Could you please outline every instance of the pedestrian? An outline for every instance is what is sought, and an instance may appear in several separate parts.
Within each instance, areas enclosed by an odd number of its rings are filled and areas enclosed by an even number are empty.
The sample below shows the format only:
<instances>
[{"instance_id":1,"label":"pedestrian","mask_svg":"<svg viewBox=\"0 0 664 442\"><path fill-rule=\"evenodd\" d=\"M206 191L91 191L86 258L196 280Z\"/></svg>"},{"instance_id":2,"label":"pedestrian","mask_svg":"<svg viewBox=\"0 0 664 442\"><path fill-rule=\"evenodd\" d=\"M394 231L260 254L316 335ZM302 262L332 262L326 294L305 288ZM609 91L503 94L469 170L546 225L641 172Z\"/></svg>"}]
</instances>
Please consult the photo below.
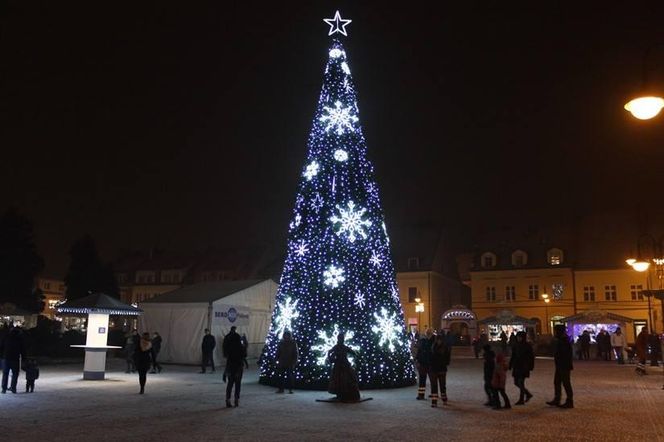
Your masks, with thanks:
<instances>
[{"instance_id":1,"label":"pedestrian","mask_svg":"<svg viewBox=\"0 0 664 442\"><path fill-rule=\"evenodd\" d=\"M494 398L494 409L501 409L500 397L502 397L504 402L503 409L511 409L509 398L506 394L505 389L508 365L505 359L505 355L501 353L496 355L495 364L491 385L493 390Z\"/></svg>"},{"instance_id":2,"label":"pedestrian","mask_svg":"<svg viewBox=\"0 0 664 442\"><path fill-rule=\"evenodd\" d=\"M659 365L659 360L661 357L661 343L660 336L656 333L651 333L649 336L648 345L650 353L651 366L658 367Z\"/></svg>"},{"instance_id":3,"label":"pedestrian","mask_svg":"<svg viewBox=\"0 0 664 442\"><path fill-rule=\"evenodd\" d=\"M512 332L509 337L508 343L509 349L509 354L511 355L514 349L514 347L516 344L516 333L514 332Z\"/></svg>"},{"instance_id":4,"label":"pedestrian","mask_svg":"<svg viewBox=\"0 0 664 442\"><path fill-rule=\"evenodd\" d=\"M546 402L548 405L555 406L562 408L573 408L573 392L570 378L573 367L573 350L568 336L566 333L565 325L558 324L554 326L554 341L555 345L554 360L555 369L554 380L554 400ZM566 395L566 401L561 405L561 385L564 387Z\"/></svg>"},{"instance_id":5,"label":"pedestrian","mask_svg":"<svg viewBox=\"0 0 664 442\"><path fill-rule=\"evenodd\" d=\"M222 344L223 354L226 359L226 365L224 373L228 381L226 389L226 406L231 408L230 398L234 388L234 406L238 408L239 402L242 377L243 375L244 361L246 357L246 349L242 344L240 336L236 333L236 327L232 326L229 333L226 335Z\"/></svg>"},{"instance_id":6,"label":"pedestrian","mask_svg":"<svg viewBox=\"0 0 664 442\"><path fill-rule=\"evenodd\" d=\"M140 337L139 344L136 348L134 355L134 363L139 375L140 394L144 394L144 391L147 377L147 373L151 366L152 346L149 332L146 332Z\"/></svg>"},{"instance_id":7,"label":"pedestrian","mask_svg":"<svg viewBox=\"0 0 664 442\"><path fill-rule=\"evenodd\" d=\"M415 358L416 366L418 373L418 379L419 377L417 400L425 400L426 384L431 361L431 349L433 333L431 329L427 329L424 336L420 338L417 347L417 353Z\"/></svg>"},{"instance_id":8,"label":"pedestrian","mask_svg":"<svg viewBox=\"0 0 664 442\"><path fill-rule=\"evenodd\" d=\"M588 330L584 330L582 334L580 335L578 339L580 346L580 359L590 360L590 347L591 339Z\"/></svg>"},{"instance_id":9,"label":"pedestrian","mask_svg":"<svg viewBox=\"0 0 664 442\"><path fill-rule=\"evenodd\" d=\"M20 327L14 327L9 330L8 334L4 337L2 345L3 357L4 362L2 376L2 394L6 393L8 386L8 377L11 370L12 376L11 383L8 389L13 393L17 393L17 385L20 372L19 371L21 360L26 358L25 350L25 346L22 332Z\"/></svg>"},{"instance_id":10,"label":"pedestrian","mask_svg":"<svg viewBox=\"0 0 664 442\"><path fill-rule=\"evenodd\" d=\"M125 353L125 357L127 366L126 373L134 373L136 370L134 363L134 356L140 337L137 340L138 334L137 329L133 329L131 334L128 335L126 339L124 349Z\"/></svg>"},{"instance_id":11,"label":"pedestrian","mask_svg":"<svg viewBox=\"0 0 664 442\"><path fill-rule=\"evenodd\" d=\"M502 353L504 354L507 352L508 344L508 337L505 331L503 330L502 330L499 336L500 336L500 344Z\"/></svg>"},{"instance_id":12,"label":"pedestrian","mask_svg":"<svg viewBox=\"0 0 664 442\"><path fill-rule=\"evenodd\" d=\"M442 335L436 335L431 348L431 354L429 374L431 389L431 407L437 407L437 401L439 396L439 392L444 405L446 405L448 400L446 392L446 380L447 368L450 362L450 354L449 347Z\"/></svg>"},{"instance_id":13,"label":"pedestrian","mask_svg":"<svg viewBox=\"0 0 664 442\"><path fill-rule=\"evenodd\" d=\"M27 358L24 363L22 368L26 373L26 393L30 393L34 392L35 382L39 377L39 370L38 365L36 359L32 358Z\"/></svg>"},{"instance_id":14,"label":"pedestrian","mask_svg":"<svg viewBox=\"0 0 664 442\"><path fill-rule=\"evenodd\" d=\"M615 332L610 339L611 345L615 353L616 357L617 363L622 365L624 362L623 351L626 346L626 339L622 332L620 327L617 327Z\"/></svg>"},{"instance_id":15,"label":"pedestrian","mask_svg":"<svg viewBox=\"0 0 664 442\"><path fill-rule=\"evenodd\" d=\"M290 331L286 330L283 334L282 340L279 342L276 353L276 359L281 376L279 390L278 388L277 393L284 393L284 388L288 385L289 393L293 394L294 382L294 370L298 360L298 347Z\"/></svg>"},{"instance_id":16,"label":"pedestrian","mask_svg":"<svg viewBox=\"0 0 664 442\"><path fill-rule=\"evenodd\" d=\"M214 374L215 368L213 354L214 349L216 346L216 342L215 337L211 334L209 329L205 329L205 333L202 342L201 346L202 350L202 358L201 369L200 373L202 374L206 373L206 367L210 365Z\"/></svg>"},{"instance_id":17,"label":"pedestrian","mask_svg":"<svg viewBox=\"0 0 664 442\"><path fill-rule=\"evenodd\" d=\"M472 339L472 345L475 358L476 359L478 359L481 351L481 344L480 339L477 335L476 337Z\"/></svg>"},{"instance_id":18,"label":"pedestrian","mask_svg":"<svg viewBox=\"0 0 664 442\"><path fill-rule=\"evenodd\" d=\"M521 331L516 334L516 342L509 363L509 368L512 372L514 380L514 384L519 390L519 399L514 405L523 405L530 400L533 396L528 390L525 385L525 381L529 376L530 372L534 369L534 354L532 346L527 340L526 332Z\"/></svg>"},{"instance_id":19,"label":"pedestrian","mask_svg":"<svg viewBox=\"0 0 664 442\"><path fill-rule=\"evenodd\" d=\"M352 367L348 359L348 355L357 356L355 352L344 343L345 339L344 332L339 332L337 339L337 343L328 353L327 358L333 365L332 373L328 387L328 392L336 395L337 399L342 402L358 402L360 398L359 384L356 372Z\"/></svg>"},{"instance_id":20,"label":"pedestrian","mask_svg":"<svg viewBox=\"0 0 664 442\"><path fill-rule=\"evenodd\" d=\"M493 407L495 403L494 396L495 396L492 384L493 375L495 367L495 354L488 343L483 348L483 357L484 361L483 368L484 389L487 396L487 402L483 405Z\"/></svg>"},{"instance_id":21,"label":"pedestrian","mask_svg":"<svg viewBox=\"0 0 664 442\"><path fill-rule=\"evenodd\" d=\"M636 374L643 375L647 374L645 365L646 363L648 347L649 335L646 327L642 327L642 328L636 339L636 344L635 342L636 349L637 361Z\"/></svg>"},{"instance_id":22,"label":"pedestrian","mask_svg":"<svg viewBox=\"0 0 664 442\"><path fill-rule=\"evenodd\" d=\"M610 355L611 353L611 338L607 332L603 327L595 340L597 340L598 358L603 360L610 361L611 359Z\"/></svg>"},{"instance_id":23,"label":"pedestrian","mask_svg":"<svg viewBox=\"0 0 664 442\"><path fill-rule=\"evenodd\" d=\"M151 373L155 374L156 373L161 373L162 367L158 362L158 355L160 351L162 344L162 338L158 332L154 332L153 337L151 342L152 346L152 355L151 353L152 361L152 369Z\"/></svg>"}]
</instances>

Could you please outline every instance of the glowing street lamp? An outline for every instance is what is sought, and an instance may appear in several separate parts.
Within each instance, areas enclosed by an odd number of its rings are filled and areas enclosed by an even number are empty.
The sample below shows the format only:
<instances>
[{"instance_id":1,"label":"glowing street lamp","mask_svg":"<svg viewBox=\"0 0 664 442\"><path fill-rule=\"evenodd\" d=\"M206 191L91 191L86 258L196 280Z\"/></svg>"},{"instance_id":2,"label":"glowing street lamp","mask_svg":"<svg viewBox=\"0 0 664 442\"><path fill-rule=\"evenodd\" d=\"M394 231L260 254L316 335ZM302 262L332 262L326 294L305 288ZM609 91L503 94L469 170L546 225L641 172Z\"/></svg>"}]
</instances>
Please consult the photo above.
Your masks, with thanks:
<instances>
[{"instance_id":1,"label":"glowing street lamp","mask_svg":"<svg viewBox=\"0 0 664 442\"><path fill-rule=\"evenodd\" d=\"M421 330L421 315L423 311L424 313L424 303L421 302L421 298L415 298L415 302L417 303L415 307L415 310L418 314L418 326Z\"/></svg>"},{"instance_id":2,"label":"glowing street lamp","mask_svg":"<svg viewBox=\"0 0 664 442\"><path fill-rule=\"evenodd\" d=\"M648 120L656 117L664 106L664 99L656 96L641 96L643 97L634 98L624 105L624 108L632 114L636 118L642 120Z\"/></svg>"},{"instance_id":3,"label":"glowing street lamp","mask_svg":"<svg viewBox=\"0 0 664 442\"><path fill-rule=\"evenodd\" d=\"M541 296L541 297L545 304L545 318L547 335L550 331L550 328L548 310L548 306L551 300L551 299L548 294L545 291Z\"/></svg>"}]
</instances>

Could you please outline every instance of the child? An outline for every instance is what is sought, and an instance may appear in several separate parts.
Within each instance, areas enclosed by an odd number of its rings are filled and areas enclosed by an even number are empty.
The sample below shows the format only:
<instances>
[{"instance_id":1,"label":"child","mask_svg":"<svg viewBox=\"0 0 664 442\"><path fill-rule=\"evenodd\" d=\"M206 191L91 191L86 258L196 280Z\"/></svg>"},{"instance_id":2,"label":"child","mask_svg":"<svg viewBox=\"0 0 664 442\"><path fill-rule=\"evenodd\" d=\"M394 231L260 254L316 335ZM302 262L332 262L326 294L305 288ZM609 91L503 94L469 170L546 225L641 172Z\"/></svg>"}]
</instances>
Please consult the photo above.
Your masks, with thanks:
<instances>
[{"instance_id":1,"label":"child","mask_svg":"<svg viewBox=\"0 0 664 442\"><path fill-rule=\"evenodd\" d=\"M503 354L499 353L496 357L496 361L492 381L492 385L494 392L494 409L500 409L501 407L499 393L504 401L504 409L510 409L511 407L509 399L505 392L506 376L506 372L508 368L508 365Z\"/></svg>"},{"instance_id":2,"label":"child","mask_svg":"<svg viewBox=\"0 0 664 442\"><path fill-rule=\"evenodd\" d=\"M484 371L484 388L487 395L488 401L483 405L488 406L494 406L495 402L494 397L494 391L492 386L492 382L495 366L495 354L492 350L490 344L483 345Z\"/></svg>"},{"instance_id":3,"label":"child","mask_svg":"<svg viewBox=\"0 0 664 442\"><path fill-rule=\"evenodd\" d=\"M28 358L22 368L26 373L26 393L34 392L35 380L39 378L39 370L36 359L32 358Z\"/></svg>"}]
</instances>

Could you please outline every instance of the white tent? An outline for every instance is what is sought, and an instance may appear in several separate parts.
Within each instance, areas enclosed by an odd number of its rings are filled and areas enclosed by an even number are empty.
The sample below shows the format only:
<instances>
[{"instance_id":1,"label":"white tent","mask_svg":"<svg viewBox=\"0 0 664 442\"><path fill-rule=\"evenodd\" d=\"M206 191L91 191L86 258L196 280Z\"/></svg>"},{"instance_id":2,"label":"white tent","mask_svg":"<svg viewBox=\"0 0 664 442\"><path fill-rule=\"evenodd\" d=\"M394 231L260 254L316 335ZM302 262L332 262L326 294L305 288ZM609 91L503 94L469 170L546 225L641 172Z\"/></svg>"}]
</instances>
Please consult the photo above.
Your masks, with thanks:
<instances>
[{"instance_id":1,"label":"white tent","mask_svg":"<svg viewBox=\"0 0 664 442\"><path fill-rule=\"evenodd\" d=\"M215 366L222 362L221 343L233 324L237 327L237 333L245 334L249 343L248 357L258 357L262 350L269 327L277 289L277 285L273 280L259 280L205 282L183 287L157 296L139 304L144 313L139 319L139 332L158 332L162 337L162 346L159 358L160 362L195 364L201 364L201 344L205 329L209 328L216 339L217 344L214 355Z\"/></svg>"}]
</instances>

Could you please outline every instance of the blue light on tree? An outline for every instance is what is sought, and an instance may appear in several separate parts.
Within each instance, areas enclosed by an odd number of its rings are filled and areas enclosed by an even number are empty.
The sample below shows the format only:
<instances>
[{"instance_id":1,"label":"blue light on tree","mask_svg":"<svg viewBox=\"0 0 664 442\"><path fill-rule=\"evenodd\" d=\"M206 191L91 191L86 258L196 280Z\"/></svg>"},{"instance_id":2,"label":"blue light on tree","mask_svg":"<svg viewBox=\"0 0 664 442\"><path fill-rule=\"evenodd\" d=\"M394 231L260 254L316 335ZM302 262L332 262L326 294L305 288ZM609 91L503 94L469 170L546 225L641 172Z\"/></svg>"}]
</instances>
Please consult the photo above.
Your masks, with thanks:
<instances>
[{"instance_id":1,"label":"blue light on tree","mask_svg":"<svg viewBox=\"0 0 664 442\"><path fill-rule=\"evenodd\" d=\"M415 378L403 313L398 294L394 267L372 164L367 160L367 148L360 123L357 99L346 51L339 40L334 39L329 50L322 88L307 145L308 150L289 228L288 249L269 332L261 359L261 382L275 386L279 381L278 367L275 360L277 345L285 329L289 329L299 346L300 356L295 375L297 387L320 389L326 388L329 381L330 365L326 363L326 352L335 342L339 332L346 332L346 343L358 353L354 362L361 388L385 388L412 385ZM341 19L339 13L326 21L332 28L329 33L346 35L345 28L351 21Z\"/></svg>"}]
</instances>

